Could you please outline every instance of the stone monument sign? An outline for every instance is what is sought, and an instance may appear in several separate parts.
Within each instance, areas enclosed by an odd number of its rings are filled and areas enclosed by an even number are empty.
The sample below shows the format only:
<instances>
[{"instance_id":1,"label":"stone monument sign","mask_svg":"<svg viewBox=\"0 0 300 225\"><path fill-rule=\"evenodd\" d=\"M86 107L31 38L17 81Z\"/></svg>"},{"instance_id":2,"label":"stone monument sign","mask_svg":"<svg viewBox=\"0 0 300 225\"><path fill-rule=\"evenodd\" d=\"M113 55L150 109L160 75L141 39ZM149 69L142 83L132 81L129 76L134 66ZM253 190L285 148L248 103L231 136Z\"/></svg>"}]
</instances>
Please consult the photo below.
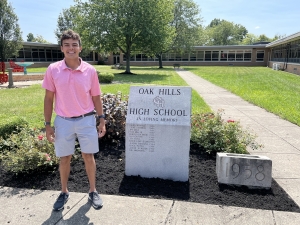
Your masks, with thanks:
<instances>
[{"instance_id":1,"label":"stone monument sign","mask_svg":"<svg viewBox=\"0 0 300 225\"><path fill-rule=\"evenodd\" d=\"M189 175L190 130L191 126L190 120L191 114L191 88L178 86L131 86L130 90L127 114L126 123L125 168L125 174L128 176L135 176L139 175L146 178L158 178L167 179L175 181L188 181Z\"/></svg>"}]
</instances>

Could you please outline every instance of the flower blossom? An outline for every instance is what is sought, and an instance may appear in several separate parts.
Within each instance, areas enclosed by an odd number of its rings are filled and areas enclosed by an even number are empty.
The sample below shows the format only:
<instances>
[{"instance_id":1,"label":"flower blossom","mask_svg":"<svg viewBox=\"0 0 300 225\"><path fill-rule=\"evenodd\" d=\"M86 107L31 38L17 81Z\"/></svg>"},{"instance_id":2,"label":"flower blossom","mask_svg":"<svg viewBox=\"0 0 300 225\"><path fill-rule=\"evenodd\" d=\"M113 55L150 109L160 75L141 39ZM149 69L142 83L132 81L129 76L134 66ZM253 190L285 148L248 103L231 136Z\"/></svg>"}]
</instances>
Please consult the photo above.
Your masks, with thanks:
<instances>
[{"instance_id":1,"label":"flower blossom","mask_svg":"<svg viewBox=\"0 0 300 225\"><path fill-rule=\"evenodd\" d=\"M50 155L46 153L45 156L47 161L50 161L51 159Z\"/></svg>"},{"instance_id":2,"label":"flower blossom","mask_svg":"<svg viewBox=\"0 0 300 225\"><path fill-rule=\"evenodd\" d=\"M38 139L41 140L43 140L43 135L38 135Z\"/></svg>"},{"instance_id":3,"label":"flower blossom","mask_svg":"<svg viewBox=\"0 0 300 225\"><path fill-rule=\"evenodd\" d=\"M232 120L227 120L228 123L234 123L236 121Z\"/></svg>"}]
</instances>

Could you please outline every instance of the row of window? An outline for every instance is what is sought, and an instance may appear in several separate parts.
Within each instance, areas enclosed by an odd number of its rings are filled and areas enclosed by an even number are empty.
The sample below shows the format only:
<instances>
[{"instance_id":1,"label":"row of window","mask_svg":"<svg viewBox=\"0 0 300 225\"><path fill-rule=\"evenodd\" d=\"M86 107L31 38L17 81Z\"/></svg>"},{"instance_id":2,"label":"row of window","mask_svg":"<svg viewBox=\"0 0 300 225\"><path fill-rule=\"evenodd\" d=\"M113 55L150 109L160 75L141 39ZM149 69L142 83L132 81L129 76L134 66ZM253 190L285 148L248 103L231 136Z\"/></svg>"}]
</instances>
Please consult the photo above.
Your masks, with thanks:
<instances>
[{"instance_id":1,"label":"row of window","mask_svg":"<svg viewBox=\"0 0 300 225\"><path fill-rule=\"evenodd\" d=\"M193 51L190 53L185 53L181 54L177 53L166 53L162 54L162 61L251 61L252 55L252 51L250 50L228 50L222 51L224 50L220 51ZM137 53L131 55L130 61L158 61L158 58L149 57L145 54L141 53ZM263 50L257 50L256 53L256 61L264 61L264 57L265 51ZM126 61L126 57L124 54L124 61Z\"/></svg>"},{"instance_id":2,"label":"row of window","mask_svg":"<svg viewBox=\"0 0 300 225\"><path fill-rule=\"evenodd\" d=\"M11 57L10 59L17 61L25 61L44 62L54 62L60 60L61 60L65 57L59 48L55 48L47 47L49 48L39 47L27 47L27 46L21 49L20 49L17 57ZM93 61L93 53L92 51L89 55L82 57L84 61ZM98 54L95 54L96 59L94 60L98 60Z\"/></svg>"},{"instance_id":3,"label":"row of window","mask_svg":"<svg viewBox=\"0 0 300 225\"><path fill-rule=\"evenodd\" d=\"M248 62L252 61L252 50L206 50L208 51L201 50L193 51L189 53L179 53L171 52L162 54L162 61L244 61ZM63 59L63 54L59 48L51 47L43 47L25 46L19 50L19 55L16 57L12 57L13 60L18 61L52 62L57 61ZM141 53L132 54L130 60L133 61L158 61L158 58L154 57L150 57L145 54ZM264 62L265 50L256 50L256 56L255 61L260 62ZM86 61L93 61L93 51L87 56L81 58ZM292 47L297 49L297 56L299 56L298 51L300 51L297 45ZM98 61L98 54L95 54L95 61ZM126 61L126 57L124 54L124 61ZM282 56L277 58L283 58Z\"/></svg>"},{"instance_id":4,"label":"row of window","mask_svg":"<svg viewBox=\"0 0 300 225\"><path fill-rule=\"evenodd\" d=\"M289 42L289 43L272 48L271 53L271 59L272 61L283 62L300 63L300 40L296 40L296 41Z\"/></svg>"}]
</instances>

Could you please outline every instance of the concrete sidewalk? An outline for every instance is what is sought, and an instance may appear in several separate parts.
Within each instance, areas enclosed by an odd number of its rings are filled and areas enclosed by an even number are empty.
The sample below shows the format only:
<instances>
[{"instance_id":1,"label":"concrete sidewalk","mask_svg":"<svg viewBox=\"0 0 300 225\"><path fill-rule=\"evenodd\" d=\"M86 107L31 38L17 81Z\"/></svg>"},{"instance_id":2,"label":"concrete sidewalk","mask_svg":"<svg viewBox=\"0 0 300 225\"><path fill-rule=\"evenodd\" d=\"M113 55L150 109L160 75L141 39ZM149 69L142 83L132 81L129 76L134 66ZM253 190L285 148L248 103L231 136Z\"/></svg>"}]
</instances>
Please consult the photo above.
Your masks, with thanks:
<instances>
[{"instance_id":1,"label":"concrete sidewalk","mask_svg":"<svg viewBox=\"0 0 300 225\"><path fill-rule=\"evenodd\" d=\"M239 120L242 126L249 129L258 135L257 141L265 146L262 150L248 150L252 154L268 156L272 161L273 165L272 172L272 176L277 182L290 196L299 206L300 204L300 162L300 127L285 120L267 111L244 100L228 91L213 84L197 76L190 72L182 70L177 70L177 72L193 89L197 91L207 104L215 111L222 109L224 110L223 118L228 119Z\"/></svg>"},{"instance_id":2,"label":"concrete sidewalk","mask_svg":"<svg viewBox=\"0 0 300 225\"><path fill-rule=\"evenodd\" d=\"M42 84L42 80L33 80L31 81L23 81L13 82L13 88L22 88L30 86L36 84ZM0 85L0 89L3 89L8 88L9 84L9 82L1 84Z\"/></svg>"},{"instance_id":3,"label":"concrete sidewalk","mask_svg":"<svg viewBox=\"0 0 300 225\"><path fill-rule=\"evenodd\" d=\"M296 213L268 210L263 210L235 207L203 204L179 201L105 195L101 195L104 201L103 209L97 210L93 209L87 202L88 195L84 193L76 193L70 192L70 199L62 212L53 212L52 208L59 191L50 191L19 189L0 187L0 224L24 224L28 225L37 224L77 224L81 225L116 224L128 224L132 225L157 224L237 224L241 225L248 224L278 225L283 224L300 224L300 213ZM190 72L178 69L178 73L192 88L196 90L213 110L224 109L224 119L239 120L242 126L248 127L259 136L257 140L265 146L262 151L251 151L251 154L264 155L272 159L273 165L273 177L298 205L300 205L300 177L299 173L300 169L299 163L300 157L300 127L290 123L262 109L247 102L225 90L212 84Z\"/></svg>"},{"instance_id":4,"label":"concrete sidewalk","mask_svg":"<svg viewBox=\"0 0 300 225\"><path fill-rule=\"evenodd\" d=\"M56 191L48 191L21 189L17 189L2 187L0 190L0 224L21 225L48 225L52 224L67 225L100 225L104 224L141 225L174 224L202 224L206 225L233 224L244 225L248 224L263 225L288 225L299 224L300 218L300 214L280 211L262 210L245 208L203 204L179 201L153 199L119 196L101 195L105 204L101 209L97 210L91 207L87 200L88 196L86 193L78 193L70 192L70 199L66 204L64 210L58 212L52 211L52 207L59 193Z\"/></svg>"}]
</instances>

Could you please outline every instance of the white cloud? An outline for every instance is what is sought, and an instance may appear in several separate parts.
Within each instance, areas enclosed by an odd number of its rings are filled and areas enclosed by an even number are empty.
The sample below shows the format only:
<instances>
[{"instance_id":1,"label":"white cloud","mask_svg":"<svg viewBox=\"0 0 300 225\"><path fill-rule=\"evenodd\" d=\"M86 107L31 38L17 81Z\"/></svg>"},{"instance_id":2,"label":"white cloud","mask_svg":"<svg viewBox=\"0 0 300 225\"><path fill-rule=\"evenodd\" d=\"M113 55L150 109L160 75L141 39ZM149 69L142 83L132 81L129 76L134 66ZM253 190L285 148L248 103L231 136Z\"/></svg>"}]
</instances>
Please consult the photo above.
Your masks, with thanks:
<instances>
[{"instance_id":1,"label":"white cloud","mask_svg":"<svg viewBox=\"0 0 300 225\"><path fill-rule=\"evenodd\" d=\"M255 29L260 29L260 27L258 26L256 26Z\"/></svg>"}]
</instances>

